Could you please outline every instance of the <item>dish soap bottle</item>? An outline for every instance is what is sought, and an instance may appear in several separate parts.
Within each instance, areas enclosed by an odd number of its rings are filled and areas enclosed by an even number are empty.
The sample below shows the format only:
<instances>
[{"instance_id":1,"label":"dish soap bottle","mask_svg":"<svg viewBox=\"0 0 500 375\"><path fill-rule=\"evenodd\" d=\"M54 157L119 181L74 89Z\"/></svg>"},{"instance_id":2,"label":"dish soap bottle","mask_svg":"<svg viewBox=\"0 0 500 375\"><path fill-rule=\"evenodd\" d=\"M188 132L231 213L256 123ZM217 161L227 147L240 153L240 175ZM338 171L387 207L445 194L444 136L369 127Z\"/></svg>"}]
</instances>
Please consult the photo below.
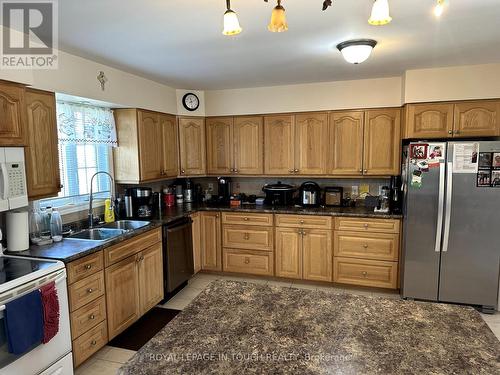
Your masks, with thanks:
<instances>
[{"instance_id":1,"label":"dish soap bottle","mask_svg":"<svg viewBox=\"0 0 500 375\"><path fill-rule=\"evenodd\" d=\"M52 240L55 242L59 242L63 239L62 230L62 219L60 213L56 210L58 209L54 208L51 215L50 222L50 229Z\"/></svg>"},{"instance_id":2,"label":"dish soap bottle","mask_svg":"<svg viewBox=\"0 0 500 375\"><path fill-rule=\"evenodd\" d=\"M115 215L114 208L113 206L112 208L111 199L106 199L105 202L104 219L105 223L110 223L115 221Z\"/></svg>"}]
</instances>

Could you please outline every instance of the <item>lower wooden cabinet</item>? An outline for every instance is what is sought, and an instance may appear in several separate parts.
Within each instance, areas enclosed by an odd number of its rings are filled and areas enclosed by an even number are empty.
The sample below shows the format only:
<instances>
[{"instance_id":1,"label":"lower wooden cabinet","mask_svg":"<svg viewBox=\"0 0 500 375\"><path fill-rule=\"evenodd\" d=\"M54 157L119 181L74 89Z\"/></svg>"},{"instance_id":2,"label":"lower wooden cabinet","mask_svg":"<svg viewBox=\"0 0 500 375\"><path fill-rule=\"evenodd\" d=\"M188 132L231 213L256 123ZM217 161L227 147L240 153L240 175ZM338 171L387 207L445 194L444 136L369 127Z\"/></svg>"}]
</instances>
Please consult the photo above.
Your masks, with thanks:
<instances>
[{"instance_id":1,"label":"lower wooden cabinet","mask_svg":"<svg viewBox=\"0 0 500 375\"><path fill-rule=\"evenodd\" d=\"M226 272L244 273L248 274L272 276L273 274L273 252L236 249L230 249L224 248L223 253L224 254L223 261L224 266L223 269Z\"/></svg>"},{"instance_id":2,"label":"lower wooden cabinet","mask_svg":"<svg viewBox=\"0 0 500 375\"><path fill-rule=\"evenodd\" d=\"M220 214L217 212L203 212L200 214L201 222L201 267L203 270L216 271L222 271L222 258L221 235L221 225Z\"/></svg>"},{"instance_id":3,"label":"lower wooden cabinet","mask_svg":"<svg viewBox=\"0 0 500 375\"><path fill-rule=\"evenodd\" d=\"M201 269L201 219L199 213L194 213L196 214L191 215L192 223L192 232L193 252L193 256L194 274L198 273Z\"/></svg>"},{"instance_id":4,"label":"lower wooden cabinet","mask_svg":"<svg viewBox=\"0 0 500 375\"><path fill-rule=\"evenodd\" d=\"M100 349L107 344L108 340L106 321L103 321L93 328L73 341L73 359L75 367L77 367Z\"/></svg>"},{"instance_id":5,"label":"lower wooden cabinet","mask_svg":"<svg viewBox=\"0 0 500 375\"><path fill-rule=\"evenodd\" d=\"M276 242L275 250L276 266L276 276L281 277L297 279L302 279L303 274L302 271L302 239L301 230L294 228L276 228L276 236L275 234Z\"/></svg>"},{"instance_id":6,"label":"lower wooden cabinet","mask_svg":"<svg viewBox=\"0 0 500 375\"><path fill-rule=\"evenodd\" d=\"M163 298L164 285L163 282L163 264L162 243L158 243L140 253L139 264L139 286L140 308L140 314L143 315L148 311L159 303Z\"/></svg>"},{"instance_id":7,"label":"lower wooden cabinet","mask_svg":"<svg viewBox=\"0 0 500 375\"><path fill-rule=\"evenodd\" d=\"M341 283L364 286L397 289L397 284L398 268L396 262L378 261L350 258L334 257L334 282Z\"/></svg>"}]
</instances>

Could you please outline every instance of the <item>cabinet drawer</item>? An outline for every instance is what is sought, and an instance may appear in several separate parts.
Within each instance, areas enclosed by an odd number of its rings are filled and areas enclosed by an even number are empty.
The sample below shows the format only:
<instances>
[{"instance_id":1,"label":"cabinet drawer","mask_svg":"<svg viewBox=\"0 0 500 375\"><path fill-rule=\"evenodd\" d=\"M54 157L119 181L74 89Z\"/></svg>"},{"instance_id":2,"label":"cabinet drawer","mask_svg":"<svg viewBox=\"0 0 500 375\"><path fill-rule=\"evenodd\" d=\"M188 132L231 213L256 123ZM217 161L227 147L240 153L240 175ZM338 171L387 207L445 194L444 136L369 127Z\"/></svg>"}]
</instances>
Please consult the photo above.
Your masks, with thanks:
<instances>
[{"instance_id":1,"label":"cabinet drawer","mask_svg":"<svg viewBox=\"0 0 500 375\"><path fill-rule=\"evenodd\" d=\"M71 326L71 331L72 339L75 339L95 326L101 322L106 319L106 307L104 295L96 300L86 305L74 312L70 314Z\"/></svg>"},{"instance_id":2,"label":"cabinet drawer","mask_svg":"<svg viewBox=\"0 0 500 375\"><path fill-rule=\"evenodd\" d=\"M260 227L230 226L224 226L223 231L223 247L234 248L272 251L274 242L273 239L273 227L266 227L258 228Z\"/></svg>"},{"instance_id":3,"label":"cabinet drawer","mask_svg":"<svg viewBox=\"0 0 500 375\"><path fill-rule=\"evenodd\" d=\"M367 233L340 231L335 231L334 238L334 255L337 256L378 260L397 261L399 254L399 234L375 233Z\"/></svg>"},{"instance_id":4,"label":"cabinet drawer","mask_svg":"<svg viewBox=\"0 0 500 375\"><path fill-rule=\"evenodd\" d=\"M241 212L239 213L222 213L222 224L240 224L256 226L273 226L273 214L263 214L247 213Z\"/></svg>"},{"instance_id":5,"label":"cabinet drawer","mask_svg":"<svg viewBox=\"0 0 500 375\"><path fill-rule=\"evenodd\" d=\"M101 348L108 342L106 321L103 321L95 327L78 338L73 341L73 348L74 366L77 367L95 353Z\"/></svg>"},{"instance_id":6,"label":"cabinet drawer","mask_svg":"<svg viewBox=\"0 0 500 375\"><path fill-rule=\"evenodd\" d=\"M87 256L70 263L67 266L67 272L68 284L71 284L75 282L83 279L90 275L102 270L103 268L103 255L102 250L98 252Z\"/></svg>"},{"instance_id":7,"label":"cabinet drawer","mask_svg":"<svg viewBox=\"0 0 500 375\"><path fill-rule=\"evenodd\" d=\"M276 226L283 227L293 227L319 229L332 229L332 218L327 216L303 215L276 215Z\"/></svg>"},{"instance_id":8,"label":"cabinet drawer","mask_svg":"<svg viewBox=\"0 0 500 375\"><path fill-rule=\"evenodd\" d=\"M261 275L266 275L273 276L273 253L257 251L233 249L223 249L223 270L226 272L231 272L252 274Z\"/></svg>"},{"instance_id":9,"label":"cabinet drawer","mask_svg":"<svg viewBox=\"0 0 500 375\"><path fill-rule=\"evenodd\" d=\"M383 219L361 218L336 218L335 223L335 229L338 230L371 232L394 233L400 233L400 221L392 219Z\"/></svg>"},{"instance_id":10,"label":"cabinet drawer","mask_svg":"<svg viewBox=\"0 0 500 375\"><path fill-rule=\"evenodd\" d=\"M104 250L104 256L105 266L107 267L115 263L139 252L157 243L162 241L162 236L161 227L151 231L133 238L124 242L114 245Z\"/></svg>"},{"instance_id":11,"label":"cabinet drawer","mask_svg":"<svg viewBox=\"0 0 500 375\"><path fill-rule=\"evenodd\" d=\"M69 299L70 311L72 312L103 295L105 290L104 283L104 274L102 271L97 273L75 283L69 286L68 290L69 294Z\"/></svg>"},{"instance_id":12,"label":"cabinet drawer","mask_svg":"<svg viewBox=\"0 0 500 375\"><path fill-rule=\"evenodd\" d=\"M354 259L350 258L334 257L334 281L340 283L383 288L397 289L397 280L398 262L393 262L368 260Z\"/></svg>"}]
</instances>

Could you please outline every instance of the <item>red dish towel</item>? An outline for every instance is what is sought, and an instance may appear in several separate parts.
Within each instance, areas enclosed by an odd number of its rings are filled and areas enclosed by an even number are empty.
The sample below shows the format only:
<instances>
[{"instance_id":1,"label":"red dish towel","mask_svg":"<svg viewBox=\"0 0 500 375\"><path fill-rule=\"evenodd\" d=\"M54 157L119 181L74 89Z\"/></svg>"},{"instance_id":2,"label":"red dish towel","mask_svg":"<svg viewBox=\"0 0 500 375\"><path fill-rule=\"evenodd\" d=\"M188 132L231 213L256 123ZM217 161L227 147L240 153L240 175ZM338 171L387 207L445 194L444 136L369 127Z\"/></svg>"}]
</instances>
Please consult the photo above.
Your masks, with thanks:
<instances>
[{"instance_id":1,"label":"red dish towel","mask_svg":"<svg viewBox=\"0 0 500 375\"><path fill-rule=\"evenodd\" d=\"M59 331L59 322L60 308L58 296L54 280L52 282L40 288L40 291L42 299L43 321L43 336L42 343L45 344L49 342Z\"/></svg>"}]
</instances>

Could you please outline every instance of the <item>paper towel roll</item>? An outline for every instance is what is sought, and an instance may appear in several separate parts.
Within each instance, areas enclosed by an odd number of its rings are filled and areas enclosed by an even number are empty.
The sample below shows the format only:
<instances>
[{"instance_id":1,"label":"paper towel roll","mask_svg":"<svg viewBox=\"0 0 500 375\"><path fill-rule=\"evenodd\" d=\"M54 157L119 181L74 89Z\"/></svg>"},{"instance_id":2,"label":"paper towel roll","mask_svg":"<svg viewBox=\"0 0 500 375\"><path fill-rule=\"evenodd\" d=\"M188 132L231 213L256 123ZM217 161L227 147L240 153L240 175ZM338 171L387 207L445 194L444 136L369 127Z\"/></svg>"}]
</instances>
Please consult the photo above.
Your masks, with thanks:
<instances>
[{"instance_id":1,"label":"paper towel roll","mask_svg":"<svg viewBox=\"0 0 500 375\"><path fill-rule=\"evenodd\" d=\"M29 216L27 211L9 211L6 215L7 243L7 250L12 251L21 251L29 249Z\"/></svg>"}]
</instances>

